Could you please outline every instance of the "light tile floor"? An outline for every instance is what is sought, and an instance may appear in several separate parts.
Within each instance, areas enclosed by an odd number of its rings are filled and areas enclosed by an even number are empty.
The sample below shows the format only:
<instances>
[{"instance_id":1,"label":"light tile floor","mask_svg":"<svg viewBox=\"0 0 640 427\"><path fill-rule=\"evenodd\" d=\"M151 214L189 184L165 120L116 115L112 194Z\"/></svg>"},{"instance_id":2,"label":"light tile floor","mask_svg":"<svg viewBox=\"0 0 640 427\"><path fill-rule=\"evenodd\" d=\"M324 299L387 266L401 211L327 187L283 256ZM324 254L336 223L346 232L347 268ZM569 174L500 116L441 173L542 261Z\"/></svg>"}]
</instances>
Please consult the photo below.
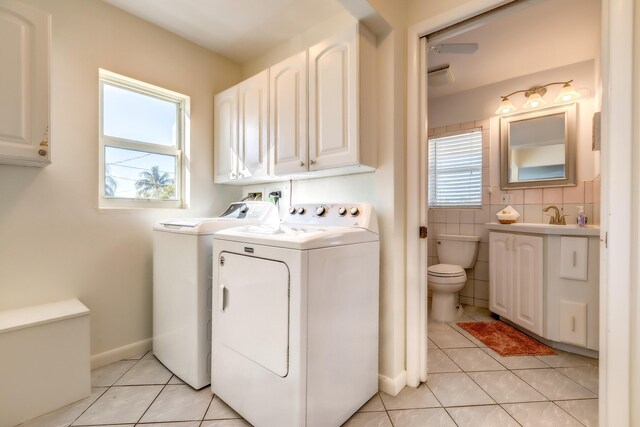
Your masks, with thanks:
<instances>
[{"instance_id":1,"label":"light tile floor","mask_svg":"<svg viewBox=\"0 0 640 427\"><path fill-rule=\"evenodd\" d=\"M453 323L446 324L429 322L428 381L417 388L407 387L396 397L379 392L344 424L349 427L494 427L597 426L598 410L598 360L561 352L554 356L501 357ZM119 426L172 427L237 427L250 425L212 393L209 386L197 392L183 383L154 358L151 353L96 369L92 373L92 393L90 397L21 425L20 427ZM465 315L457 321L493 321L486 309L465 307Z\"/></svg>"}]
</instances>

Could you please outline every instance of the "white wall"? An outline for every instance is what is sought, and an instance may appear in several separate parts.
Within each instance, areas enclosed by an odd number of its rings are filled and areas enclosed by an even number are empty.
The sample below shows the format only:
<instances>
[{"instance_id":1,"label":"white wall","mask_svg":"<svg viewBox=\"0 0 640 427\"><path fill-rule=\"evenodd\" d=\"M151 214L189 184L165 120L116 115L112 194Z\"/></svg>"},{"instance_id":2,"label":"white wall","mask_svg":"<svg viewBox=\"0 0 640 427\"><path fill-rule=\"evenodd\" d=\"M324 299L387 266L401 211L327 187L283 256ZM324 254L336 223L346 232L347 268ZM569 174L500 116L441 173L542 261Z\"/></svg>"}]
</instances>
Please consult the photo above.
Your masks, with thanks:
<instances>
[{"instance_id":1,"label":"white wall","mask_svg":"<svg viewBox=\"0 0 640 427\"><path fill-rule=\"evenodd\" d=\"M213 185L213 95L241 80L240 66L172 34L99 1L71 0L24 0L52 14L52 128L51 137L52 165L42 169L0 165L0 310L77 297L91 309L91 352L95 355L151 338L152 255L152 224L165 217L199 216L219 213L228 203L240 195L240 189ZM191 99L191 208L183 210L146 209L134 210L98 210L98 71L99 67L188 95Z\"/></svg>"}]
</instances>

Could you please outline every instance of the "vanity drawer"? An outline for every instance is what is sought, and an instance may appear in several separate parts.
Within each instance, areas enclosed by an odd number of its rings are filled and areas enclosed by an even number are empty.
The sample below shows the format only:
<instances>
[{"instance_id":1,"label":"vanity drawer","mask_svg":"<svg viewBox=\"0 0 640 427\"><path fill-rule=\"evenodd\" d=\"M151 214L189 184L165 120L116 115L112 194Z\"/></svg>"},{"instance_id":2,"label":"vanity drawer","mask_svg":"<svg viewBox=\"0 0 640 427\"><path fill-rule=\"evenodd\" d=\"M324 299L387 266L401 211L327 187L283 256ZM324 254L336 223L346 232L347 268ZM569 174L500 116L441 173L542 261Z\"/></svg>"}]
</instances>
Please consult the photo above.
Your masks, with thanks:
<instances>
[{"instance_id":1,"label":"vanity drawer","mask_svg":"<svg viewBox=\"0 0 640 427\"><path fill-rule=\"evenodd\" d=\"M588 278L588 238L580 237L569 237L561 236L560 276L561 278L586 281Z\"/></svg>"}]
</instances>

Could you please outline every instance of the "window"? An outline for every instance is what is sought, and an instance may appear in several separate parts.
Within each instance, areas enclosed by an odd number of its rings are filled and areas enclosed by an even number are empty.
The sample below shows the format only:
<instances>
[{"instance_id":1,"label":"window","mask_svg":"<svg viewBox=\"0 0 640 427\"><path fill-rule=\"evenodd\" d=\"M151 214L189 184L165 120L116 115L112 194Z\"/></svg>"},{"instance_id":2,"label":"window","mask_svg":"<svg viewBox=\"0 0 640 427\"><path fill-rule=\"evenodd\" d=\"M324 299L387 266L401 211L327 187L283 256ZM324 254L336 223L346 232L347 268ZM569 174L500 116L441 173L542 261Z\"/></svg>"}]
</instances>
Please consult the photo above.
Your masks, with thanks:
<instances>
[{"instance_id":1,"label":"window","mask_svg":"<svg viewBox=\"0 0 640 427\"><path fill-rule=\"evenodd\" d=\"M481 208L482 204L482 129L475 129L464 133L452 134L429 138L429 207Z\"/></svg>"},{"instance_id":2,"label":"window","mask_svg":"<svg viewBox=\"0 0 640 427\"><path fill-rule=\"evenodd\" d=\"M100 69L100 177L99 181L100 207L182 207L186 204L184 184L187 180L185 162L188 154L184 151L188 144L188 119L189 97Z\"/></svg>"}]
</instances>

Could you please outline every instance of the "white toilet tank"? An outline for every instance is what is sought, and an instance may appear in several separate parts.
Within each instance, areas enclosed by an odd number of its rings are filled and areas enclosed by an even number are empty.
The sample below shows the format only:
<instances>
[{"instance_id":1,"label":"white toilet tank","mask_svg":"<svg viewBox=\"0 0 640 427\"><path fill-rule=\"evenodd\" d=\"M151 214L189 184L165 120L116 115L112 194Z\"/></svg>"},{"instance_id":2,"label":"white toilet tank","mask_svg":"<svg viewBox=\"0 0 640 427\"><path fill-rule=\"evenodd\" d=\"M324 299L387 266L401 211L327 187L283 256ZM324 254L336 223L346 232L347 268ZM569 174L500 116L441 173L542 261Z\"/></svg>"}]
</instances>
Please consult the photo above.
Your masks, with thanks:
<instances>
[{"instance_id":1,"label":"white toilet tank","mask_svg":"<svg viewBox=\"0 0 640 427\"><path fill-rule=\"evenodd\" d=\"M436 235L436 248L438 259L440 264L448 264L459 265L463 268L467 269L473 267L476 259L478 244L480 240L480 236L445 235Z\"/></svg>"}]
</instances>

